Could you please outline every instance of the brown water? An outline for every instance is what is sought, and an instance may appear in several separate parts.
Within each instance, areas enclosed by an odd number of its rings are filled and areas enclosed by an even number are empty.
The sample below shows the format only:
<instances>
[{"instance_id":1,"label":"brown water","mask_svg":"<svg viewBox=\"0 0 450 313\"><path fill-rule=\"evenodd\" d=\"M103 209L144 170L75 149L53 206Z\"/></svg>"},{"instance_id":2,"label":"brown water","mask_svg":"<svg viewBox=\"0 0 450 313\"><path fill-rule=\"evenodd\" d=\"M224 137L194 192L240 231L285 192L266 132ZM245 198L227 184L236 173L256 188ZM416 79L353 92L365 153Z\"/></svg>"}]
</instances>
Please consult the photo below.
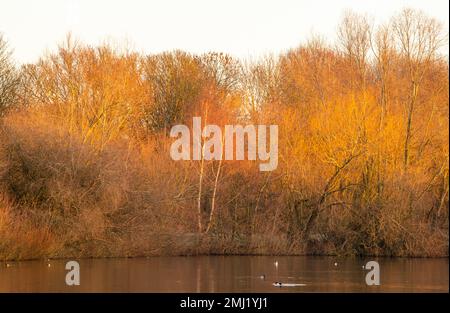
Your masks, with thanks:
<instances>
[{"instance_id":1,"label":"brown water","mask_svg":"<svg viewBox=\"0 0 450 313\"><path fill-rule=\"evenodd\" d=\"M405 258L391 259L386 258L374 259L380 263L381 286L367 286L364 279L368 271L362 268L371 259L320 257L305 257L239 256L198 256L196 257L162 257L127 259L90 259L78 260L80 267L80 286L66 286L65 281L66 272L65 265L68 260L30 261L18 262L0 263L0 292L449 292L449 259L409 259ZM277 288L271 284L275 281L290 283L301 283L307 286ZM259 277L265 273L265 280Z\"/></svg>"}]
</instances>

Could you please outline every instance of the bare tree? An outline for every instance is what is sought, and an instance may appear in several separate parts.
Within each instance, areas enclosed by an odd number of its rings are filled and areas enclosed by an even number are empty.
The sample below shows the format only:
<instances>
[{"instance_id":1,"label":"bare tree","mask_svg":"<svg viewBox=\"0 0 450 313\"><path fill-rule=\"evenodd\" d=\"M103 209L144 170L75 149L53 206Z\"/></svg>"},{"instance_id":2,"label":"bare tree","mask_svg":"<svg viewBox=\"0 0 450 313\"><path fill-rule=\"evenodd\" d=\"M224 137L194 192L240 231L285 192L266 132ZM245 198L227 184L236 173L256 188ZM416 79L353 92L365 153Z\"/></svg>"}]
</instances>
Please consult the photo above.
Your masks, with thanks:
<instances>
[{"instance_id":1,"label":"bare tree","mask_svg":"<svg viewBox=\"0 0 450 313\"><path fill-rule=\"evenodd\" d=\"M404 9L392 22L394 34L401 54L404 58L407 64L407 71L410 82L410 92L406 109L406 126L404 146L404 158L403 163L405 172L409 164L410 152L410 145L412 130L413 113L418 101L419 88L424 77L431 64L436 60L440 47L444 44L445 38L442 31L442 24L435 19L428 17L422 12L411 9Z\"/></svg>"},{"instance_id":2,"label":"bare tree","mask_svg":"<svg viewBox=\"0 0 450 313\"><path fill-rule=\"evenodd\" d=\"M7 108L14 104L17 94L17 89L19 81L19 77L17 73L16 69L11 60L11 52L8 47L6 42L0 33L0 117Z\"/></svg>"},{"instance_id":3,"label":"bare tree","mask_svg":"<svg viewBox=\"0 0 450 313\"><path fill-rule=\"evenodd\" d=\"M364 90L366 86L367 59L370 46L370 25L367 16L357 14L349 11L350 12L346 12L338 29L338 36L340 45L354 67L358 76L358 79L361 85L362 90Z\"/></svg>"},{"instance_id":4,"label":"bare tree","mask_svg":"<svg viewBox=\"0 0 450 313\"><path fill-rule=\"evenodd\" d=\"M388 94L388 77L391 70L393 59L395 53L393 45L393 41L391 29L389 24L386 24L379 27L373 36L371 36L371 44L375 62L374 67L376 79L379 83L380 88L379 101L381 111L379 123L379 132L383 128L384 120L387 111L389 95Z\"/></svg>"}]
</instances>

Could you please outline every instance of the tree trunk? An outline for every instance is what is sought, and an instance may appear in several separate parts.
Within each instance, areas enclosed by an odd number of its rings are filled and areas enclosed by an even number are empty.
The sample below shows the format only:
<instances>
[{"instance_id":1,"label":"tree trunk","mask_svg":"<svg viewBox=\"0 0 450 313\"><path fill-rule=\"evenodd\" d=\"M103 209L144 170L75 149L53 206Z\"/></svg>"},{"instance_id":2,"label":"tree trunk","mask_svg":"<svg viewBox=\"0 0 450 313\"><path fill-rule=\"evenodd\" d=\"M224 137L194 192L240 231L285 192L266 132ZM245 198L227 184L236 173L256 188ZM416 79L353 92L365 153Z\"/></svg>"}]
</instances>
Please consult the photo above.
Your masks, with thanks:
<instances>
[{"instance_id":1,"label":"tree trunk","mask_svg":"<svg viewBox=\"0 0 450 313\"><path fill-rule=\"evenodd\" d=\"M411 138L412 122L414 108L418 92L418 86L414 81L412 84L412 93L410 103L408 110L405 141L404 150L404 170L406 173L409 163L409 157L410 159L409 150L410 142Z\"/></svg>"}]
</instances>

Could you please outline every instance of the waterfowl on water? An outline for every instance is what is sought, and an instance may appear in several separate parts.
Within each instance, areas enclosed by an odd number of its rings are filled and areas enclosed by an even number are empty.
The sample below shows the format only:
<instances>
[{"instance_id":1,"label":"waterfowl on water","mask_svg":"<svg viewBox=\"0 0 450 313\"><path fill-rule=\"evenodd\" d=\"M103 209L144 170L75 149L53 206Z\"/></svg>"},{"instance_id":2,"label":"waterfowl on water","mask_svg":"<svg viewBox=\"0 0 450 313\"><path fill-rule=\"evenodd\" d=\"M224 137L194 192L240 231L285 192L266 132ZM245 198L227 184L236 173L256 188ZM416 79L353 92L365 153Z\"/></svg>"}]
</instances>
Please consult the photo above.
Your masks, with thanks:
<instances>
[{"instance_id":1,"label":"waterfowl on water","mask_svg":"<svg viewBox=\"0 0 450 313\"><path fill-rule=\"evenodd\" d=\"M267 275L263 274L259 276L260 279L265 280L266 276Z\"/></svg>"},{"instance_id":2,"label":"waterfowl on water","mask_svg":"<svg viewBox=\"0 0 450 313\"><path fill-rule=\"evenodd\" d=\"M274 263L275 267L278 267L278 261L275 261Z\"/></svg>"},{"instance_id":3,"label":"waterfowl on water","mask_svg":"<svg viewBox=\"0 0 450 313\"><path fill-rule=\"evenodd\" d=\"M277 287L291 287L306 286L306 284L294 283L288 283L276 282L272 284Z\"/></svg>"}]
</instances>

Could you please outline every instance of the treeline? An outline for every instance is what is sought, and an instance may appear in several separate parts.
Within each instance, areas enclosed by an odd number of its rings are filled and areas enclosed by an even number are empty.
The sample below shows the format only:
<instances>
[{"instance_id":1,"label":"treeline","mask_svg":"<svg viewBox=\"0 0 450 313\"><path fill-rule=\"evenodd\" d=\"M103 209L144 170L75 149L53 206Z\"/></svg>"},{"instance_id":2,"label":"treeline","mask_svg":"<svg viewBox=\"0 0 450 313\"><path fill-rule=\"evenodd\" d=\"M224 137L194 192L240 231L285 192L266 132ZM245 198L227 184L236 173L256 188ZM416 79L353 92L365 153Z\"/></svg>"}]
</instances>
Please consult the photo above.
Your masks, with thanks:
<instances>
[{"instance_id":1,"label":"treeline","mask_svg":"<svg viewBox=\"0 0 450 313\"><path fill-rule=\"evenodd\" d=\"M332 46L319 37L278 56L266 57L253 62L244 62L222 53L195 55L180 51L146 55L107 45L93 47L81 44L69 36L56 52L43 56L37 63L15 67L5 40L0 39L0 258L7 259L50 257L133 256L169 254L225 253L445 256L448 252L448 193L449 131L448 57L440 53L448 42L440 23L418 11L406 9L386 24L374 28L367 17L347 12L338 27L338 42ZM209 124L277 124L279 128L279 165L274 172L260 172L255 161L173 161L170 157L170 128L176 124L190 124L194 115Z\"/></svg>"}]
</instances>

